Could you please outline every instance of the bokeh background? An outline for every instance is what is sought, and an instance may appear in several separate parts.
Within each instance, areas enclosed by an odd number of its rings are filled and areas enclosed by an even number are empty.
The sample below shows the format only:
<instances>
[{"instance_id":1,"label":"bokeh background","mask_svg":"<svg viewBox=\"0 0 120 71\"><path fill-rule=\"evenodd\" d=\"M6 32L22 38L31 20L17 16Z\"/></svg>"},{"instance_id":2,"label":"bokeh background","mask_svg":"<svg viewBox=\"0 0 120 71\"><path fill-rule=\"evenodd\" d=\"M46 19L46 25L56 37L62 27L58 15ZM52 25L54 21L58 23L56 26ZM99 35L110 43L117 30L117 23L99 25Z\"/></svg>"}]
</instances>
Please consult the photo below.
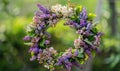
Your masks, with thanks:
<instances>
[{"instance_id":1,"label":"bokeh background","mask_svg":"<svg viewBox=\"0 0 120 71\"><path fill-rule=\"evenodd\" d=\"M0 71L48 71L47 69L43 69L45 68L39 64L38 63L37 61L31 62L29 61L30 55L28 52L29 47L28 47L24 45L23 36L25 36L25 27L32 22L32 18L34 15L34 11L37 10L36 4L39 3L44 5L48 7L49 6L59 3L64 5L67 4L67 0L0 0ZM88 12L92 12L97 14L97 18L93 21L96 23L98 23L98 25L96 26L100 31L104 32L104 36L103 36L100 48L101 53L97 54L97 56L93 59L88 60L88 62L84 65L82 70L81 70L77 68L73 67L72 71L120 71L120 0L69 0L73 3L77 5L82 5L86 7L87 7ZM60 22L59 22L57 27L49 29L48 31L50 32L52 36L52 40L53 44L52 44L55 48L55 49L63 51L63 50L68 48L70 45L72 48L73 44L73 41L76 37L75 32L76 31L68 27L62 26L62 21ZM64 69L59 69L61 70L55 70L58 71L64 71Z\"/></svg>"}]
</instances>

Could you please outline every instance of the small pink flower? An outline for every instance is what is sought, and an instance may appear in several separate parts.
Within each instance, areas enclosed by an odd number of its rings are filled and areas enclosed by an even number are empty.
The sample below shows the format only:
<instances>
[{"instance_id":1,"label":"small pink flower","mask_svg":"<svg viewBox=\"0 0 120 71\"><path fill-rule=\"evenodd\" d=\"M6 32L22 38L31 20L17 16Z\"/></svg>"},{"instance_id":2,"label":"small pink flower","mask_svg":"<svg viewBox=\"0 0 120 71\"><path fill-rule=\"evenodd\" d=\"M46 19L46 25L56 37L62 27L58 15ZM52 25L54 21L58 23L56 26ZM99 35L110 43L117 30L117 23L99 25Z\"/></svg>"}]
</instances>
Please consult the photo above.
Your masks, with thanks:
<instances>
[{"instance_id":1,"label":"small pink flower","mask_svg":"<svg viewBox=\"0 0 120 71\"><path fill-rule=\"evenodd\" d=\"M80 39L76 39L74 42L75 49L76 48L80 48Z\"/></svg>"}]
</instances>

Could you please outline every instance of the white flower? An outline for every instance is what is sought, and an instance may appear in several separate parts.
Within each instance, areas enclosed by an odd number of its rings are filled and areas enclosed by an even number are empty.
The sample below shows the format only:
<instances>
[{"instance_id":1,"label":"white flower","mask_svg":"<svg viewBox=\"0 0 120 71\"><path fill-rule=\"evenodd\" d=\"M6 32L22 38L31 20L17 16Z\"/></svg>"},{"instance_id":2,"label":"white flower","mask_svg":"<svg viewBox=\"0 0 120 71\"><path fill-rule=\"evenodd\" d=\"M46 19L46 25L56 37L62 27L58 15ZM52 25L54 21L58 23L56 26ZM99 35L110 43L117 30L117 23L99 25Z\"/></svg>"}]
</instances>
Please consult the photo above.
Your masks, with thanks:
<instances>
[{"instance_id":1,"label":"white flower","mask_svg":"<svg viewBox=\"0 0 120 71\"><path fill-rule=\"evenodd\" d=\"M54 6L52 6L51 11L56 13L61 11L62 5L58 4Z\"/></svg>"},{"instance_id":2,"label":"white flower","mask_svg":"<svg viewBox=\"0 0 120 71\"><path fill-rule=\"evenodd\" d=\"M30 25L26 27L27 29L26 28L27 32L29 32L33 31L34 26L32 25Z\"/></svg>"},{"instance_id":3,"label":"white flower","mask_svg":"<svg viewBox=\"0 0 120 71\"><path fill-rule=\"evenodd\" d=\"M68 6L63 6L61 10L61 14L62 12L63 16L68 17L73 15L73 8L67 7Z\"/></svg>"},{"instance_id":4,"label":"white flower","mask_svg":"<svg viewBox=\"0 0 120 71\"><path fill-rule=\"evenodd\" d=\"M69 17L73 15L73 8L65 6L63 6L59 4L58 4L54 6L52 6L51 11L57 14L61 14L65 17Z\"/></svg>"}]
</instances>

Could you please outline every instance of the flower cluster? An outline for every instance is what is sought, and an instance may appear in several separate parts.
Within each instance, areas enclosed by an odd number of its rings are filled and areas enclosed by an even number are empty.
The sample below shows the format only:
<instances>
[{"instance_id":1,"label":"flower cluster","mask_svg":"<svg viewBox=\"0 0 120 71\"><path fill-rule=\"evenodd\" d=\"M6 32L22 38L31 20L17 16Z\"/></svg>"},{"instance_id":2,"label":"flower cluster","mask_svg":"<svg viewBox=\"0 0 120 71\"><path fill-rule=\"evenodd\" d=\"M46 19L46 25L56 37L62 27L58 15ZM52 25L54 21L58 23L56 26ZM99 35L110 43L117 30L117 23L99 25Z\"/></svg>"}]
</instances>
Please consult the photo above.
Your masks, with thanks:
<instances>
[{"instance_id":1,"label":"flower cluster","mask_svg":"<svg viewBox=\"0 0 120 71\"><path fill-rule=\"evenodd\" d=\"M59 4L56 5L49 9L39 4L38 5L39 11L36 11L35 15L33 18L33 22L29 25L27 27L27 31L26 29L27 34L24 38L24 39L26 42L26 44L30 46L29 53L30 51L31 56L30 60L32 61L34 60L38 60L40 64L43 64L45 68L47 68L51 70L52 71L54 70L56 66L63 66L68 70L66 71L70 71L73 65L80 66L79 63L81 64L85 63L86 60L88 60L88 58L93 56L94 53L95 55L95 51L98 52L98 48L100 44L100 41L102 34L103 33L99 32L98 31L92 23L93 19L96 15L91 13L87 13L86 8L85 8L81 6L71 7L67 6L63 6ZM63 52L57 52L53 47L49 45L50 43L50 35L47 31L48 28L56 25L59 20L62 19L63 17L66 22L64 23L65 27L66 25L71 27L75 29L77 34L80 36L74 41L74 46L73 48L71 47L65 51Z\"/></svg>"},{"instance_id":2,"label":"flower cluster","mask_svg":"<svg viewBox=\"0 0 120 71\"><path fill-rule=\"evenodd\" d=\"M58 4L54 6L52 6L51 11L56 13L58 15L63 15L63 17L70 17L74 14L73 10L75 10L71 7L63 6L59 4Z\"/></svg>"}]
</instances>

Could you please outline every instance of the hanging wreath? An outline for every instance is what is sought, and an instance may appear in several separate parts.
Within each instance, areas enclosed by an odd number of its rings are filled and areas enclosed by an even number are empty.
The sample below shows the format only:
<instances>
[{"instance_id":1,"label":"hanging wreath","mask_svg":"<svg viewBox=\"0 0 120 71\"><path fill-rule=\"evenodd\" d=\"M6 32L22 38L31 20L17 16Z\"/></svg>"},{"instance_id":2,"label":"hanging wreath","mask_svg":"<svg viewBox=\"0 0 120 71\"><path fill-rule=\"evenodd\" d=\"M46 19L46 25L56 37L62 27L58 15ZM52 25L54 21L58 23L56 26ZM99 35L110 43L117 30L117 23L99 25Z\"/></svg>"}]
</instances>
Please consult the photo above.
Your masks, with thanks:
<instances>
[{"instance_id":1,"label":"hanging wreath","mask_svg":"<svg viewBox=\"0 0 120 71\"><path fill-rule=\"evenodd\" d=\"M44 65L44 67L50 69L50 71L52 71L56 68L55 67L63 66L69 71L71 70L72 65L76 65L83 64L90 58L95 55L95 52L98 52L98 48L100 44L100 41L102 33L97 30L93 24L93 20L96 16L95 14L91 13L87 13L86 8L81 6L71 7L73 6L63 6L59 4L55 5L50 8L49 9L39 4L37 4L39 10L35 12L35 16L33 18L33 22L29 25L28 25L26 30L27 34L24 38L24 39L26 42L25 44L29 45L30 47L29 51L31 55L30 61L37 60L38 60L39 63ZM66 20L65 21L64 24L65 26L69 26L74 29L76 30L76 34L80 35L79 36L78 38L74 40L74 47L71 47L67 49L63 52L58 52L51 46L50 45L50 34L46 31L51 27L57 25L57 22L62 19Z\"/></svg>"}]
</instances>

